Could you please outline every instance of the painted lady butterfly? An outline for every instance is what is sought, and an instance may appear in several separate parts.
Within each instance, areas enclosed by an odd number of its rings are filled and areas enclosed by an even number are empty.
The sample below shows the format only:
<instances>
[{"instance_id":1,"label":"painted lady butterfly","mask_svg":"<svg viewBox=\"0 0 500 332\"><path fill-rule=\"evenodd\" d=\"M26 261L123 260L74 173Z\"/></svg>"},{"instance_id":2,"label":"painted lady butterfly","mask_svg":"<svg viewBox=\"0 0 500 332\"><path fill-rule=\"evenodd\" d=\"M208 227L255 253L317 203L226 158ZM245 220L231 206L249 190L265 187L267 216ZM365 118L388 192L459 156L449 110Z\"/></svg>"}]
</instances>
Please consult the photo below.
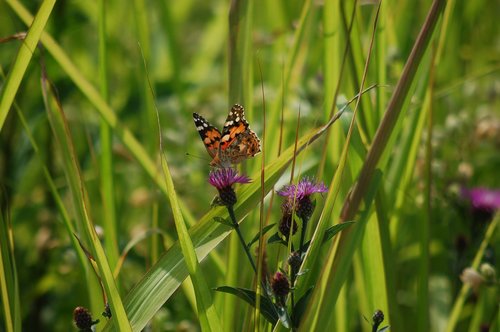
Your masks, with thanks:
<instances>
[{"instance_id":1,"label":"painted lady butterfly","mask_svg":"<svg viewBox=\"0 0 500 332\"><path fill-rule=\"evenodd\" d=\"M223 128L222 133L205 119L197 113L193 113L194 122L197 129L209 154L213 159L209 165L220 168L228 168L244 160L254 156L261 151L259 138L249 127L244 115L244 109L240 104L235 104L230 110Z\"/></svg>"}]
</instances>

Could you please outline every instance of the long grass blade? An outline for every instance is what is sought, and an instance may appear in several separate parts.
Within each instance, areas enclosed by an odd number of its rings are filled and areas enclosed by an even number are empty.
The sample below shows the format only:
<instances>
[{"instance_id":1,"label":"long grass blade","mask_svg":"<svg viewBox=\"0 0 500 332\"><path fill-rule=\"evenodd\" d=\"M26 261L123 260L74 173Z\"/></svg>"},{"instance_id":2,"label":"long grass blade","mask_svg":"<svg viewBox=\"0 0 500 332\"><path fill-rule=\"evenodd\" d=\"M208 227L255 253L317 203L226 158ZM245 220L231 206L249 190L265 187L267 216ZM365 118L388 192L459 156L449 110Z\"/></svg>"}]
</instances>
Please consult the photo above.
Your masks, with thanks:
<instances>
[{"instance_id":1,"label":"long grass blade","mask_svg":"<svg viewBox=\"0 0 500 332\"><path fill-rule=\"evenodd\" d=\"M64 157L64 168L67 180L71 189L74 206L77 211L78 229L82 231L85 236L85 239L99 268L100 277L103 282L103 286L105 290L103 308L108 302L112 310L113 320L117 321L117 325L121 331L132 331L115 283L112 272L107 260L106 256L89 215L89 204L87 191L84 183L81 174L68 125L61 107L43 71L42 82L42 87L44 99L49 119L51 125L59 148Z\"/></svg>"},{"instance_id":2,"label":"long grass blade","mask_svg":"<svg viewBox=\"0 0 500 332\"><path fill-rule=\"evenodd\" d=\"M369 190L376 167L384 150L398 118L404 101L407 97L417 69L426 50L441 12L444 7L444 1L436 0L432 4L427 18L416 41L399 82L391 99L384 117L380 126L377 130L372 146L369 151L357 182L344 204L341 220L353 220ZM323 285L329 284L329 296L323 299L321 305L317 305L318 310L305 317L304 326L311 327L317 317L328 317L327 308L333 307L338 295L347 275L348 268L354 252L354 248L358 246L363 230L362 224L342 232L337 246L332 246L326 262L333 262L331 270L324 273L321 281ZM364 208L368 209L369 205Z\"/></svg>"},{"instance_id":3,"label":"long grass blade","mask_svg":"<svg viewBox=\"0 0 500 332\"><path fill-rule=\"evenodd\" d=\"M6 82L0 94L0 132L2 129L6 118L13 102L31 58L37 47L40 38L54 6L56 0L44 0L37 14L33 20L29 20L27 23L30 27L25 39L20 48L11 71L8 74Z\"/></svg>"},{"instance_id":4,"label":"long grass blade","mask_svg":"<svg viewBox=\"0 0 500 332\"><path fill-rule=\"evenodd\" d=\"M100 126L100 145L101 149L100 160L100 171L101 189L103 204L103 211L101 219L103 223L106 236L105 239L105 247L110 266L115 267L119 256L115 198L114 185L114 167L112 155L112 133L111 128L101 117ZM98 33L99 37L99 75L100 91L104 100L108 102L108 65L106 23L106 1L99 0L99 29Z\"/></svg>"},{"instance_id":5,"label":"long grass blade","mask_svg":"<svg viewBox=\"0 0 500 332\"><path fill-rule=\"evenodd\" d=\"M21 332L21 313L19 293L19 283L17 273L16 262L13 250L14 248L11 225L8 221L8 216L0 212L0 294L2 301L3 314L5 329L8 332Z\"/></svg>"},{"instance_id":6,"label":"long grass blade","mask_svg":"<svg viewBox=\"0 0 500 332\"><path fill-rule=\"evenodd\" d=\"M203 331L220 331L222 326L217 313L215 309L211 294L199 263L197 255L183 217L181 211L171 175L167 162L166 156L163 152L162 156L162 167L168 193L168 199L169 199L179 240L180 247L191 278L195 293L197 306L201 327ZM163 146L160 138L160 149L163 151Z\"/></svg>"}]
</instances>

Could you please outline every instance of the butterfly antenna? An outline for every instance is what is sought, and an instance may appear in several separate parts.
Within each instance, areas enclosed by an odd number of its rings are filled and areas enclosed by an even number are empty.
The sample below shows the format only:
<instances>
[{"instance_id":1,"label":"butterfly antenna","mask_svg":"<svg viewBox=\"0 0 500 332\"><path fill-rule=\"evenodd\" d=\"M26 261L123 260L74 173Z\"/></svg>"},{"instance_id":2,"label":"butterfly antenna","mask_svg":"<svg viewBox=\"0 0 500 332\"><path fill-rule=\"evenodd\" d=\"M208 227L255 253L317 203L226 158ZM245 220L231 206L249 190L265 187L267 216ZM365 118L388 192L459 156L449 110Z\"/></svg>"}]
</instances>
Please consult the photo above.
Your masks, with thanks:
<instances>
[{"instance_id":1,"label":"butterfly antenna","mask_svg":"<svg viewBox=\"0 0 500 332\"><path fill-rule=\"evenodd\" d=\"M204 157L194 154L192 154L188 152L185 153L186 156L198 159L205 161L209 163L211 160L207 159L209 158Z\"/></svg>"}]
</instances>

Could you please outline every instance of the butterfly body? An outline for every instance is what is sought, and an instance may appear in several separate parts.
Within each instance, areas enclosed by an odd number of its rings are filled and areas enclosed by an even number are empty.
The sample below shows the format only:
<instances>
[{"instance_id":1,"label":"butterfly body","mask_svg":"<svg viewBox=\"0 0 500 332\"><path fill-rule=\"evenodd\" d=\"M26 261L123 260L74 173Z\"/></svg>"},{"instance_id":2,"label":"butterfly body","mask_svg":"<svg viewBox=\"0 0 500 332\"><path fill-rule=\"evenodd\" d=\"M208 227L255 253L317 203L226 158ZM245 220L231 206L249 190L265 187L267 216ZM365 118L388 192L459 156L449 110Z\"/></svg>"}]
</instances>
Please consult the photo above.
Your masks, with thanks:
<instances>
[{"instance_id":1,"label":"butterfly body","mask_svg":"<svg viewBox=\"0 0 500 332\"><path fill-rule=\"evenodd\" d=\"M249 127L249 125L245 118L244 109L241 105L235 104L230 110L224 125L222 132L212 125L199 114L193 112L193 119L197 130L209 154L212 158L210 165L214 167L223 168L228 168L244 160L254 156L260 152L260 141L256 134Z\"/></svg>"}]
</instances>

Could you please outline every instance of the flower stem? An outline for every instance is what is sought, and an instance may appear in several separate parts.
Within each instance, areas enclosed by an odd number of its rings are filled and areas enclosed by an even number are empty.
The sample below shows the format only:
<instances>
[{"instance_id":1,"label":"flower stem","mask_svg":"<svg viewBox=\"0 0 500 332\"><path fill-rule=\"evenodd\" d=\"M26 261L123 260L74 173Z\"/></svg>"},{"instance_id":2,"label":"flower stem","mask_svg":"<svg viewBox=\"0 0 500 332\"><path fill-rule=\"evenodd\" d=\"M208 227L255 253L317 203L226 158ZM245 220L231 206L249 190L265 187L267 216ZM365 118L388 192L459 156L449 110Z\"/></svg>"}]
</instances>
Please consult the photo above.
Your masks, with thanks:
<instances>
[{"instance_id":1,"label":"flower stem","mask_svg":"<svg viewBox=\"0 0 500 332\"><path fill-rule=\"evenodd\" d=\"M255 273L256 274L257 273L257 269L255 264L248 247L245 242L240 230L239 225L234 214L233 206L228 204L227 209L228 210L233 226L233 227L238 235L238 236L246 254Z\"/></svg>"},{"instance_id":2,"label":"flower stem","mask_svg":"<svg viewBox=\"0 0 500 332\"><path fill-rule=\"evenodd\" d=\"M233 226L237 233L241 243L253 269L257 276L257 269L248 247L245 242L240 230L239 225L234 214L233 206L231 205L226 206L230 216ZM263 294L272 304L272 292L271 292L266 279L261 281L261 285L264 291ZM278 311L275 304L273 302L273 308L274 312L278 315Z\"/></svg>"},{"instance_id":3,"label":"flower stem","mask_svg":"<svg viewBox=\"0 0 500 332\"><path fill-rule=\"evenodd\" d=\"M302 224L300 240L299 251L301 257L304 252L304 245L305 235L307 227L308 219L306 218L302 218Z\"/></svg>"}]
</instances>

